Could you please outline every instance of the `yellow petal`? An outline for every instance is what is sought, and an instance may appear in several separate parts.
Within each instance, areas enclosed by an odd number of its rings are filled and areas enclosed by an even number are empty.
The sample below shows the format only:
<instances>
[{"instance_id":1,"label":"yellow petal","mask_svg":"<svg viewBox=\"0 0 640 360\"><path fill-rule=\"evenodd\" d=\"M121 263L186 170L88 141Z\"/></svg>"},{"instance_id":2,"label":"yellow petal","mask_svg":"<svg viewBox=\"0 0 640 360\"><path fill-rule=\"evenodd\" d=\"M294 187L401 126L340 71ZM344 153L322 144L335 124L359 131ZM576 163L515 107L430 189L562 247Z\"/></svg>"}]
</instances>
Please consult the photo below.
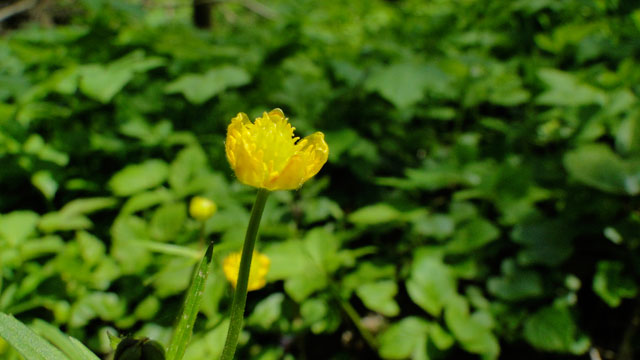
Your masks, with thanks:
<instances>
[{"instance_id":1,"label":"yellow petal","mask_svg":"<svg viewBox=\"0 0 640 360\"><path fill-rule=\"evenodd\" d=\"M307 141L303 146L302 153L304 154L306 167L304 176L302 182L306 182L307 180L316 175L327 161L328 160L329 150L328 144L324 141L324 134L321 132L317 132L305 138L300 142Z\"/></svg>"},{"instance_id":2,"label":"yellow petal","mask_svg":"<svg viewBox=\"0 0 640 360\"><path fill-rule=\"evenodd\" d=\"M253 125L249 120L246 114L240 112L232 121L227 130L227 137L225 143L226 156L238 179L245 184L257 187L261 187L264 176L264 165L259 153L255 151L256 147L250 130Z\"/></svg>"},{"instance_id":3,"label":"yellow petal","mask_svg":"<svg viewBox=\"0 0 640 360\"><path fill-rule=\"evenodd\" d=\"M271 116L280 117L278 118L285 119L285 116L283 111L279 108L276 108L272 110L268 113Z\"/></svg>"},{"instance_id":4,"label":"yellow petal","mask_svg":"<svg viewBox=\"0 0 640 360\"><path fill-rule=\"evenodd\" d=\"M302 184L302 180L305 174L305 166L303 158L298 153L289 159L289 161L285 167L281 172L272 174L270 180L265 184L265 188L269 190L290 190L299 188Z\"/></svg>"},{"instance_id":5,"label":"yellow petal","mask_svg":"<svg viewBox=\"0 0 640 360\"><path fill-rule=\"evenodd\" d=\"M250 272L248 282L248 291L257 290L265 286L266 284L266 278L270 265L270 259L265 255L254 251L252 262L250 268ZM241 259L241 252L232 252L223 261L223 271L225 276L235 289L237 283Z\"/></svg>"}]
</instances>

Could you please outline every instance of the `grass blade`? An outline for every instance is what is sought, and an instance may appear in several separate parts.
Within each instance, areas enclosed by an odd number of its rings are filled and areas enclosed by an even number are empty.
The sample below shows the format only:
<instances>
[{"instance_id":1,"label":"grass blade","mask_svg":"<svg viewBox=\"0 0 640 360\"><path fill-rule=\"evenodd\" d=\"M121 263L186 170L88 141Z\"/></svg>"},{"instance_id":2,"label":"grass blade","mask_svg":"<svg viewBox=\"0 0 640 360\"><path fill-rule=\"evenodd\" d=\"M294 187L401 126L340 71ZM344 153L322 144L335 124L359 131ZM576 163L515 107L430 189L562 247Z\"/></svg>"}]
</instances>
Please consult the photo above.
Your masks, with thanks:
<instances>
[{"instance_id":1,"label":"grass blade","mask_svg":"<svg viewBox=\"0 0 640 360\"><path fill-rule=\"evenodd\" d=\"M84 357L82 358L89 360L100 360L100 358L96 355L83 344L80 341L73 337L69 336L69 340L74 344L79 351Z\"/></svg>"},{"instance_id":2,"label":"grass blade","mask_svg":"<svg viewBox=\"0 0 640 360\"><path fill-rule=\"evenodd\" d=\"M33 331L28 327L14 317L0 312L0 336L17 350L25 359L34 360L69 360L62 352Z\"/></svg>"},{"instance_id":3,"label":"grass blade","mask_svg":"<svg viewBox=\"0 0 640 360\"><path fill-rule=\"evenodd\" d=\"M198 313L204 292L205 284L209 272L212 259L213 243L211 243L207 249L204 256L195 271L184 301L182 311L172 337L167 356L167 360L181 360L190 341L195 321Z\"/></svg>"},{"instance_id":4,"label":"grass blade","mask_svg":"<svg viewBox=\"0 0 640 360\"><path fill-rule=\"evenodd\" d=\"M58 328L47 323L41 320L35 320L32 327L35 331L56 346L66 354L70 360L101 360L88 349L79 341L61 332Z\"/></svg>"}]
</instances>

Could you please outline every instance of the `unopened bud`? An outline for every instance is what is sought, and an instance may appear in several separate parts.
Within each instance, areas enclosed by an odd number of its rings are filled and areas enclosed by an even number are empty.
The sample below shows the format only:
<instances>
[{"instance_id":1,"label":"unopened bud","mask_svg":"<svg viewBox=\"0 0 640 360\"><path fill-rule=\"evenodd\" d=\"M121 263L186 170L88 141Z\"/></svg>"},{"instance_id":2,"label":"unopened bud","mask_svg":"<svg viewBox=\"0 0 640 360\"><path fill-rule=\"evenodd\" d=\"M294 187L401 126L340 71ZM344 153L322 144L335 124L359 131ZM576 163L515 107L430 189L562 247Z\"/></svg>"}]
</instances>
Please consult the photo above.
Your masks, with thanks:
<instances>
[{"instance_id":1,"label":"unopened bud","mask_svg":"<svg viewBox=\"0 0 640 360\"><path fill-rule=\"evenodd\" d=\"M191 216L197 220L204 221L210 218L217 210L216 204L212 201L206 198L198 196L196 196L191 199L189 210Z\"/></svg>"}]
</instances>

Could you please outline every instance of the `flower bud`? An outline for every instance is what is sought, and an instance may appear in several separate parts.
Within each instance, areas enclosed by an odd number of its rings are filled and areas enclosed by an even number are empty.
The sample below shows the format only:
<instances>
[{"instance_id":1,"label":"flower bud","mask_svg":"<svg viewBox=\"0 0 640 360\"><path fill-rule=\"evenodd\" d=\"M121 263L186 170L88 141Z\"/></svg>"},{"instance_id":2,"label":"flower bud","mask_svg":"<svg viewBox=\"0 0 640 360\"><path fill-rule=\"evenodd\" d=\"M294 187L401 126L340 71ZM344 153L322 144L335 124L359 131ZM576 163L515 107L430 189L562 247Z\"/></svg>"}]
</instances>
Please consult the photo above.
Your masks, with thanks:
<instances>
[{"instance_id":1,"label":"flower bud","mask_svg":"<svg viewBox=\"0 0 640 360\"><path fill-rule=\"evenodd\" d=\"M191 199L189 210L191 216L197 220L201 221L205 221L214 215L217 210L216 204L212 201L206 198L198 196L196 196Z\"/></svg>"}]
</instances>

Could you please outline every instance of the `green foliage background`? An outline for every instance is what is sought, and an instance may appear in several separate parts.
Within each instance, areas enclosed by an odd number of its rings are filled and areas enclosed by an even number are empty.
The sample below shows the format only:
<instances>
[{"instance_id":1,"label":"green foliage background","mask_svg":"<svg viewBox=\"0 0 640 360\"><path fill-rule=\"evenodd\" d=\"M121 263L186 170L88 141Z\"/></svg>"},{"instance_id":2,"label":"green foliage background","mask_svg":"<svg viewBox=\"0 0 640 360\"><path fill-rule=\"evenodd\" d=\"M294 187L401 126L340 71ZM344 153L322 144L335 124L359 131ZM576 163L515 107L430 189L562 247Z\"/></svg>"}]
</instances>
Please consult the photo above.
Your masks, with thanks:
<instances>
[{"instance_id":1,"label":"green foliage background","mask_svg":"<svg viewBox=\"0 0 640 360\"><path fill-rule=\"evenodd\" d=\"M195 30L189 22L187 1L174 8L160 1L146 9L126 1L87 0L74 4L67 24L45 29L31 24L0 37L0 310L27 322L41 318L88 344L99 355L111 351L106 333L145 335L166 345L193 268L204 250L197 240L198 224L187 216L187 201L195 194L215 199L221 210L206 224L207 235L215 240L214 264L187 359L214 359L221 353L232 292L220 269L223 255L240 248L255 190L235 182L224 155L223 143L228 120L242 110L252 117L281 106L301 135L323 130L330 147L330 160L318 176L296 192L275 192L267 204L258 247L273 259L267 288L249 294L246 326L238 357L244 359L491 359L586 358L589 348L613 352L618 360L640 354L631 319L638 306L640 223L640 66L640 5L630 0L593 0L269 1L274 17L268 20L233 2L215 5L212 31ZM364 341L347 309L359 313L362 326L375 335L376 350ZM0 345L3 358L17 359L15 352Z\"/></svg>"}]
</instances>

